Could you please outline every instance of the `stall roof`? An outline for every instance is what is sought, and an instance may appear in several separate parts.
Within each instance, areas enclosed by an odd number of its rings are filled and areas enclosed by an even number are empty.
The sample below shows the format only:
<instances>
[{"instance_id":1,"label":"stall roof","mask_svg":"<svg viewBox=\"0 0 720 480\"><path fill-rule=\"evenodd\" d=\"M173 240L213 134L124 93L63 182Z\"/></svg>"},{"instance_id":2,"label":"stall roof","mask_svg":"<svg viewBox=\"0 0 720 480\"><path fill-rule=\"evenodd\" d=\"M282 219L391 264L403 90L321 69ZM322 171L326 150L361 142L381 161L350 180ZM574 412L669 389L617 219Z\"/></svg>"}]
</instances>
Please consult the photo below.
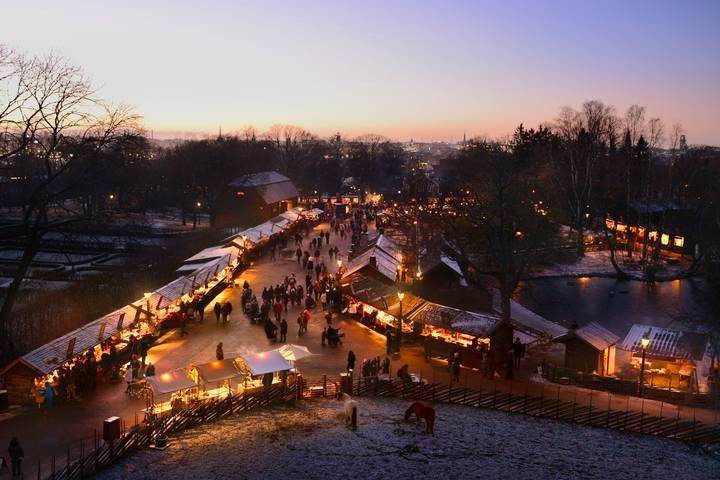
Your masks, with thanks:
<instances>
[{"instance_id":1,"label":"stall roof","mask_svg":"<svg viewBox=\"0 0 720 480\"><path fill-rule=\"evenodd\" d=\"M324 211L318 208L314 208L309 210L303 211L301 213L302 216L318 216L324 214Z\"/></svg>"},{"instance_id":2,"label":"stall roof","mask_svg":"<svg viewBox=\"0 0 720 480\"><path fill-rule=\"evenodd\" d=\"M146 377L147 380L156 394L166 394L194 387L196 386L195 382L188 376L187 371L183 368L173 370L158 374L154 376Z\"/></svg>"},{"instance_id":3,"label":"stall roof","mask_svg":"<svg viewBox=\"0 0 720 480\"><path fill-rule=\"evenodd\" d=\"M69 360L68 355L70 343L74 341L71 356L84 352L93 347L134 323L137 309L129 305L93 321L54 340L20 357L21 362L35 369L42 374L48 374L62 365ZM103 335L99 336L102 329Z\"/></svg>"},{"instance_id":4,"label":"stall roof","mask_svg":"<svg viewBox=\"0 0 720 480\"><path fill-rule=\"evenodd\" d=\"M360 250L356 255L359 256L368 251L375 249L379 249L387 255L395 259L398 263L402 263L402 254L401 250L396 243L391 240L385 235L380 234L369 240L366 246Z\"/></svg>"},{"instance_id":5,"label":"stall roof","mask_svg":"<svg viewBox=\"0 0 720 480\"><path fill-rule=\"evenodd\" d=\"M344 276L349 276L368 266L375 269L390 280L395 282L398 269L401 264L401 256L388 253L388 251L376 245L374 245L363 250L351 259L348 263ZM375 266L371 265L371 258L375 259Z\"/></svg>"},{"instance_id":6,"label":"stall roof","mask_svg":"<svg viewBox=\"0 0 720 480\"><path fill-rule=\"evenodd\" d=\"M646 332L650 340L647 352L649 357L702 361L708 347L708 336L700 333L688 332L653 326L634 324L622 342L621 349L637 353L642 351L641 340Z\"/></svg>"},{"instance_id":7,"label":"stall roof","mask_svg":"<svg viewBox=\"0 0 720 480\"><path fill-rule=\"evenodd\" d=\"M286 344L276 349L286 360L293 362L313 355L314 355L307 347L299 345L291 344Z\"/></svg>"},{"instance_id":8,"label":"stall roof","mask_svg":"<svg viewBox=\"0 0 720 480\"><path fill-rule=\"evenodd\" d=\"M552 338L558 337L567 333L567 329L561 325L548 320L526 308L517 302L511 299L511 318L513 322L513 326L519 330L532 335L543 335ZM500 294L498 290L494 288L493 293L493 310L499 314L501 313L500 300Z\"/></svg>"},{"instance_id":9,"label":"stall roof","mask_svg":"<svg viewBox=\"0 0 720 480\"><path fill-rule=\"evenodd\" d=\"M225 247L225 246L220 245L201 250L201 251L191 257L187 258L183 263L189 263L205 261L205 262L216 259L222 257L227 254L233 255L237 255L237 251L238 249L234 246Z\"/></svg>"},{"instance_id":10,"label":"stall roof","mask_svg":"<svg viewBox=\"0 0 720 480\"><path fill-rule=\"evenodd\" d=\"M564 342L573 338L577 338L590 345L598 351L602 351L618 342L619 337L608 330L596 322L591 322L577 329L570 329L565 334L555 338L554 342Z\"/></svg>"},{"instance_id":11,"label":"stall roof","mask_svg":"<svg viewBox=\"0 0 720 480\"><path fill-rule=\"evenodd\" d=\"M361 272L358 272L343 278L342 283L342 292L357 300L396 317L399 316L400 302L397 295L398 291L394 285L389 285L369 276L365 275ZM406 317L426 301L414 295L410 292L406 292L402 304L403 317Z\"/></svg>"},{"instance_id":12,"label":"stall roof","mask_svg":"<svg viewBox=\"0 0 720 480\"><path fill-rule=\"evenodd\" d=\"M244 377L243 375L237 367L233 359L226 359L222 360L217 360L210 362L193 366L197 371L202 381L201 383L214 383L228 379L239 377Z\"/></svg>"},{"instance_id":13,"label":"stall roof","mask_svg":"<svg viewBox=\"0 0 720 480\"><path fill-rule=\"evenodd\" d=\"M430 302L425 302L407 317L414 322L423 323L474 336L485 338L489 337L500 320L499 316L491 314L486 314L461 310Z\"/></svg>"},{"instance_id":14,"label":"stall roof","mask_svg":"<svg viewBox=\"0 0 720 480\"><path fill-rule=\"evenodd\" d=\"M280 213L279 217L280 216L286 219L291 222L294 222L298 220L301 216L301 211L296 207L294 208L284 212Z\"/></svg>"},{"instance_id":15,"label":"stall roof","mask_svg":"<svg viewBox=\"0 0 720 480\"><path fill-rule=\"evenodd\" d=\"M276 350L269 351L243 354L239 357L250 371L251 375L262 375L268 373L278 372L292 369L293 367L283 356L281 353Z\"/></svg>"}]
</instances>

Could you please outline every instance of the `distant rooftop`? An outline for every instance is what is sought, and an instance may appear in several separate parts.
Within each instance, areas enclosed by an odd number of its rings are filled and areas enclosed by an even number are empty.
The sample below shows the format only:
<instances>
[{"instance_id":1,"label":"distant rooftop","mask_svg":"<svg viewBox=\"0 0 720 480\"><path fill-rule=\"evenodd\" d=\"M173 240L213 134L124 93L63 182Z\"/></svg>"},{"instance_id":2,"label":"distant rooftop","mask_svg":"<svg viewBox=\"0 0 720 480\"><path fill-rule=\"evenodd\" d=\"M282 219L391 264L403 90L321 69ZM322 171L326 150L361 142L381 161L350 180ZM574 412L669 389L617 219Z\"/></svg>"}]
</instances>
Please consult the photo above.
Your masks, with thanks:
<instances>
[{"instance_id":1,"label":"distant rooftop","mask_svg":"<svg viewBox=\"0 0 720 480\"><path fill-rule=\"evenodd\" d=\"M275 171L267 171L244 175L235 179L229 183L229 186L236 187L255 187L267 185L275 183L286 182L290 181L289 178Z\"/></svg>"}]
</instances>

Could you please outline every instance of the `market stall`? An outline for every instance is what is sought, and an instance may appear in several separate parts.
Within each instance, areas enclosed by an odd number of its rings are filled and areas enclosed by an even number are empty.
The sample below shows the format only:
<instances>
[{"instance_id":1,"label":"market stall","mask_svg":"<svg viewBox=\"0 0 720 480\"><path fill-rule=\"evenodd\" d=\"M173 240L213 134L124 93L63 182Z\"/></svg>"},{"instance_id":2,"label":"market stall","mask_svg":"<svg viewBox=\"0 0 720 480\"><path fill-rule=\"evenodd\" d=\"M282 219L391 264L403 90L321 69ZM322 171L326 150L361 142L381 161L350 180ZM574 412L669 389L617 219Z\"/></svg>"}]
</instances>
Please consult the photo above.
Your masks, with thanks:
<instances>
[{"instance_id":1,"label":"market stall","mask_svg":"<svg viewBox=\"0 0 720 480\"><path fill-rule=\"evenodd\" d=\"M148 410L150 410L155 414L161 414L171 410L176 411L184 409L199 396L199 389L197 384L190 376L187 370L183 368L180 368L145 378L152 391L152 397L149 402Z\"/></svg>"},{"instance_id":2,"label":"market stall","mask_svg":"<svg viewBox=\"0 0 720 480\"><path fill-rule=\"evenodd\" d=\"M643 379L646 387L685 391L702 392L708 391L708 378L710 371L711 348L706 334L675 330L654 326L634 324L617 350L616 366L620 369L619 375L628 378L639 378L644 359ZM647 340L643 348L643 339Z\"/></svg>"},{"instance_id":3,"label":"market stall","mask_svg":"<svg viewBox=\"0 0 720 480\"><path fill-rule=\"evenodd\" d=\"M276 350L269 351L243 354L235 359L236 364L238 368L244 376L243 384L243 388L247 390L268 386L274 383L279 383L284 382L289 371L293 370L293 366L281 353Z\"/></svg>"},{"instance_id":4,"label":"market stall","mask_svg":"<svg viewBox=\"0 0 720 480\"><path fill-rule=\"evenodd\" d=\"M244 382L244 376L238 368L233 359L224 359L191 366L189 373L191 379L201 387L200 395L204 398L211 397L217 397L231 394L239 388Z\"/></svg>"},{"instance_id":5,"label":"market stall","mask_svg":"<svg viewBox=\"0 0 720 480\"><path fill-rule=\"evenodd\" d=\"M461 310L429 302L428 301L409 315L408 319L413 322L415 332L422 337L426 355L447 358L456 351L460 353L461 364L469 367L480 368L481 356L480 350L490 351L491 343L491 337L500 320L498 316Z\"/></svg>"}]
</instances>

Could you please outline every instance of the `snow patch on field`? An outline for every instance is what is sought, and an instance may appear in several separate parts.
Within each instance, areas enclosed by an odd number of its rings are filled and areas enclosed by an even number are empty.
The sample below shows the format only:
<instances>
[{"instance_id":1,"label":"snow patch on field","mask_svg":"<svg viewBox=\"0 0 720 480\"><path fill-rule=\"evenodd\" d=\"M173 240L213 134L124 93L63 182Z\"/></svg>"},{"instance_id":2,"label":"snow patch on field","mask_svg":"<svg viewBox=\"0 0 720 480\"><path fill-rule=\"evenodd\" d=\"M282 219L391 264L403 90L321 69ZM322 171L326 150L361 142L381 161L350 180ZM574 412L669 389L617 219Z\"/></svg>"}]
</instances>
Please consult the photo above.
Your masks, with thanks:
<instances>
[{"instance_id":1,"label":"snow patch on field","mask_svg":"<svg viewBox=\"0 0 720 480\"><path fill-rule=\"evenodd\" d=\"M280 478L315 479L463 478L568 479L646 478L651 479L718 479L720 460L670 440L576 426L550 420L450 405L438 405L435 436L423 433L424 425L402 422L402 416L410 401L359 398L359 430L353 431L344 426L341 402L320 400L301 404L298 408L284 407L255 411L230 419L188 430L170 439L171 445L166 451L143 450L98 475L102 479L140 479L163 478L199 480L209 478L269 479Z\"/></svg>"}]
</instances>

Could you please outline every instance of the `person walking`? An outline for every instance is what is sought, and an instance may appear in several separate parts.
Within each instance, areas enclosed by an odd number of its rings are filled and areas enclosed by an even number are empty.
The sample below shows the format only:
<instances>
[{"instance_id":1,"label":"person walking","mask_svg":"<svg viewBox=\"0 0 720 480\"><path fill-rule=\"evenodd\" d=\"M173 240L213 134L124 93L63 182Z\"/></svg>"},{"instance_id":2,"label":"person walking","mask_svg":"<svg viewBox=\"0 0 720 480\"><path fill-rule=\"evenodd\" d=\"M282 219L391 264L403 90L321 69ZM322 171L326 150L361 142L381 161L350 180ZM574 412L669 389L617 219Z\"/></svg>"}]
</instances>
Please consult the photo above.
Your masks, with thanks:
<instances>
[{"instance_id":1,"label":"person walking","mask_svg":"<svg viewBox=\"0 0 720 480\"><path fill-rule=\"evenodd\" d=\"M283 343L287 341L287 336L288 324L285 318L282 318L281 322L280 323L280 342Z\"/></svg>"},{"instance_id":2,"label":"person walking","mask_svg":"<svg viewBox=\"0 0 720 480\"><path fill-rule=\"evenodd\" d=\"M297 264L300 265L302 256L302 250L299 246L296 250L295 254L297 259Z\"/></svg>"},{"instance_id":3,"label":"person walking","mask_svg":"<svg viewBox=\"0 0 720 480\"><path fill-rule=\"evenodd\" d=\"M140 354L142 367L145 367L146 363L146 359L148 352L149 348L147 342L144 337L142 337L139 342L140 343L139 348L140 346Z\"/></svg>"},{"instance_id":4,"label":"person walking","mask_svg":"<svg viewBox=\"0 0 720 480\"><path fill-rule=\"evenodd\" d=\"M223 320L223 324L227 324L228 323L230 318L230 314L232 313L232 304L228 301L222 305L222 309L221 311Z\"/></svg>"},{"instance_id":5,"label":"person walking","mask_svg":"<svg viewBox=\"0 0 720 480\"><path fill-rule=\"evenodd\" d=\"M51 383L49 380L45 382L45 406L47 411L51 410L53 406L54 394L53 388Z\"/></svg>"},{"instance_id":6,"label":"person walking","mask_svg":"<svg viewBox=\"0 0 720 480\"><path fill-rule=\"evenodd\" d=\"M219 324L221 316L222 308L219 302L216 301L213 308L214 313L216 317L216 324Z\"/></svg>"},{"instance_id":7,"label":"person walking","mask_svg":"<svg viewBox=\"0 0 720 480\"><path fill-rule=\"evenodd\" d=\"M273 309L275 316L275 321L279 323L281 316L283 312L283 307L282 303L278 300L279 301L276 301L273 307Z\"/></svg>"},{"instance_id":8,"label":"person walking","mask_svg":"<svg viewBox=\"0 0 720 480\"><path fill-rule=\"evenodd\" d=\"M453 356L452 368L453 380L453 381L458 382L460 381L459 377L461 364L459 353L460 352L455 352Z\"/></svg>"},{"instance_id":9,"label":"person walking","mask_svg":"<svg viewBox=\"0 0 720 480\"><path fill-rule=\"evenodd\" d=\"M355 366L356 357L353 351L351 349L348 353L347 360L347 371L349 372L354 370Z\"/></svg>"},{"instance_id":10,"label":"person walking","mask_svg":"<svg viewBox=\"0 0 720 480\"><path fill-rule=\"evenodd\" d=\"M523 356L524 350L524 346L518 337L516 337L512 345L513 354L514 360L514 367L516 368L520 366L520 363Z\"/></svg>"},{"instance_id":11,"label":"person walking","mask_svg":"<svg viewBox=\"0 0 720 480\"><path fill-rule=\"evenodd\" d=\"M327 332L327 328L325 327L324 326L321 335L321 346L324 347L326 346Z\"/></svg>"},{"instance_id":12,"label":"person walking","mask_svg":"<svg viewBox=\"0 0 720 480\"><path fill-rule=\"evenodd\" d=\"M217 345L216 350L216 359L219 360L224 360L223 342L219 342Z\"/></svg>"},{"instance_id":13,"label":"person walking","mask_svg":"<svg viewBox=\"0 0 720 480\"><path fill-rule=\"evenodd\" d=\"M298 315L297 319L298 327L298 332L297 336L300 337L302 336L303 332L304 317L302 312Z\"/></svg>"},{"instance_id":14,"label":"person walking","mask_svg":"<svg viewBox=\"0 0 720 480\"><path fill-rule=\"evenodd\" d=\"M12 438L8 447L8 453L10 458L11 464L11 472L13 478L18 477L22 477L22 461L24 457L24 452L19 442L16 437L12 437Z\"/></svg>"}]
</instances>

